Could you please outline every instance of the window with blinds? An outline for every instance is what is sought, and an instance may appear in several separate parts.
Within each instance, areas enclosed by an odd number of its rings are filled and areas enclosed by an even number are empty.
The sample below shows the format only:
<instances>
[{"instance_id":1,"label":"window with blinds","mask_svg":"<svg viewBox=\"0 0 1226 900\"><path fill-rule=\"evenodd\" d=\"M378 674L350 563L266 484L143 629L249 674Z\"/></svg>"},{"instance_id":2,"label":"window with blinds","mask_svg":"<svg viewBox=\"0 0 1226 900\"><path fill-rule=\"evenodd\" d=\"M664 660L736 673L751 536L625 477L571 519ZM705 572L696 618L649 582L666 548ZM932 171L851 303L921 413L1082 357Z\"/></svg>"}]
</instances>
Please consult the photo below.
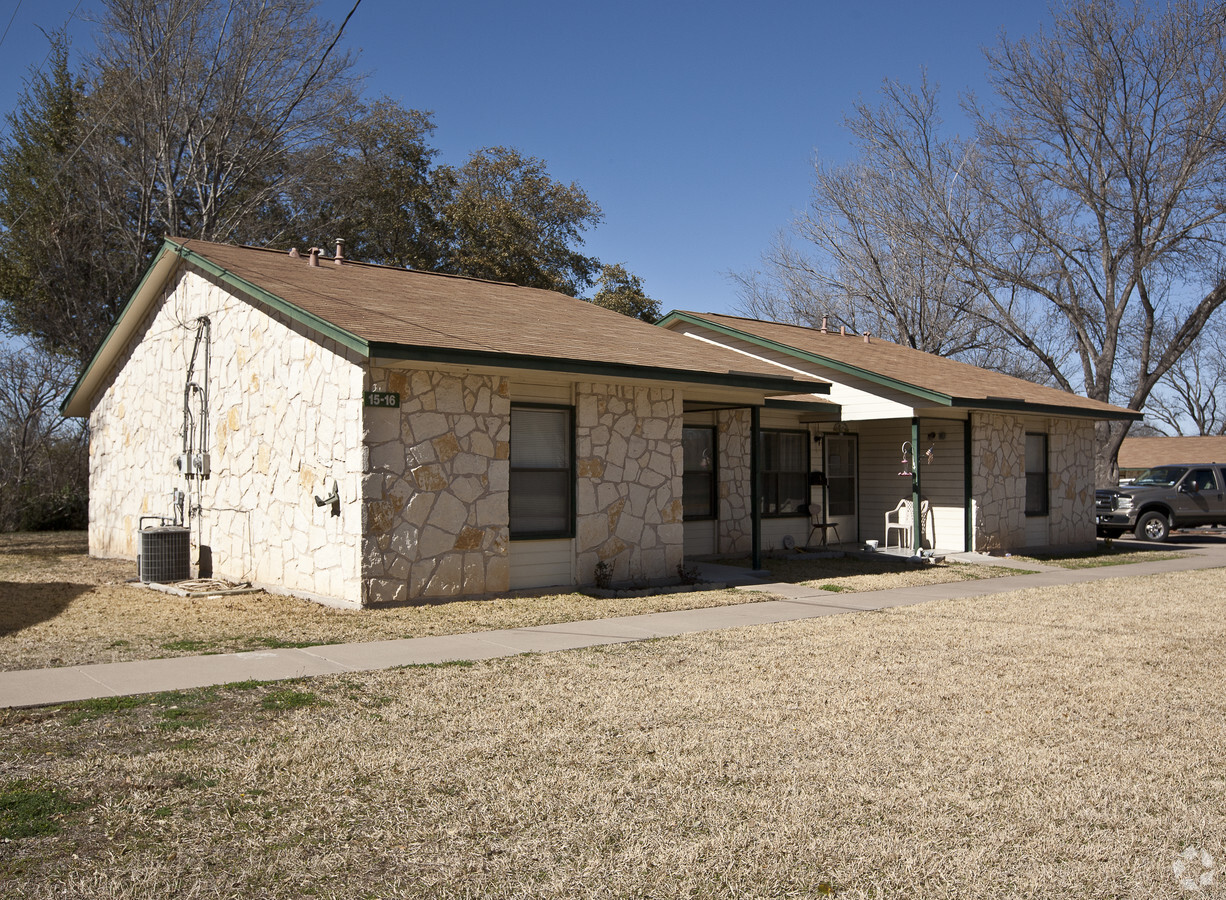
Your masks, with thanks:
<instances>
[{"instance_id":1,"label":"window with blinds","mask_svg":"<svg viewBox=\"0 0 1226 900\"><path fill-rule=\"evenodd\" d=\"M1048 442L1047 434L1027 433L1025 446L1026 492L1025 516L1045 516L1049 514Z\"/></svg>"},{"instance_id":2,"label":"window with blinds","mask_svg":"<svg viewBox=\"0 0 1226 900\"><path fill-rule=\"evenodd\" d=\"M761 511L763 516L794 516L806 514L808 500L809 440L808 432L762 430L761 435L761 460L762 484Z\"/></svg>"},{"instance_id":3,"label":"window with blinds","mask_svg":"<svg viewBox=\"0 0 1226 900\"><path fill-rule=\"evenodd\" d=\"M511 406L511 421L509 505L510 533L513 539L534 538L538 539L571 537L574 533L573 472L573 433L571 408L561 407Z\"/></svg>"},{"instance_id":4,"label":"window with blinds","mask_svg":"<svg viewBox=\"0 0 1226 900\"><path fill-rule=\"evenodd\" d=\"M715 428L710 426L688 426L683 428L684 469L683 474L683 512L685 520L710 519L716 518L716 445Z\"/></svg>"}]
</instances>

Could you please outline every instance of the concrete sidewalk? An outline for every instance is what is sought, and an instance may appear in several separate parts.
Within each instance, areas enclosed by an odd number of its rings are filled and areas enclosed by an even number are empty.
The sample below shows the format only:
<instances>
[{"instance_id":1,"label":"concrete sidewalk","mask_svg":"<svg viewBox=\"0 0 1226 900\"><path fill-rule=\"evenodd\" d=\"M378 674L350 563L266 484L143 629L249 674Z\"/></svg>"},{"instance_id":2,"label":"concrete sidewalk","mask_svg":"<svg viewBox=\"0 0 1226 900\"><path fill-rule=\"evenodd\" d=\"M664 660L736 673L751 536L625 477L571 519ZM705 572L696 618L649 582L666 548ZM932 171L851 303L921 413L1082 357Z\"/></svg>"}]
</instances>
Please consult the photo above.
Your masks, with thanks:
<instances>
[{"instance_id":1,"label":"concrete sidewalk","mask_svg":"<svg viewBox=\"0 0 1226 900\"><path fill-rule=\"evenodd\" d=\"M446 636L174 658L32 670L0 672L0 707L38 706L80 700L203 687L248 680L268 681L464 660L479 660L622 643L737 627L810 619L830 615L911 605L938 599L984 596L1023 589L1226 566L1226 544L1199 542L1173 545L1172 549L1192 554L1180 559L1081 569L1044 566L1041 571L988 579L842 595L791 583L759 583L746 572L739 589L769 593L781 599L730 606L666 612ZM997 559L964 555L962 561L998 564Z\"/></svg>"}]
</instances>

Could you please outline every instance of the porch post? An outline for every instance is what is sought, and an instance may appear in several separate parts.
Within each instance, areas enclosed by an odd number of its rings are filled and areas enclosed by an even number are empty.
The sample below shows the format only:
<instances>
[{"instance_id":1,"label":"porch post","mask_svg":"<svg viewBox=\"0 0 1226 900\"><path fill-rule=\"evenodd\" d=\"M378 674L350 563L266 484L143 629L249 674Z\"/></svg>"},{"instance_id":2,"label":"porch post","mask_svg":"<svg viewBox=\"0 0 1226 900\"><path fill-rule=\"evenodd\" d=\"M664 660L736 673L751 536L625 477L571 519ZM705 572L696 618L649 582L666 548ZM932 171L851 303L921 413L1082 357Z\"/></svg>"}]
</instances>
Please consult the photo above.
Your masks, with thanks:
<instances>
[{"instance_id":1,"label":"porch post","mask_svg":"<svg viewBox=\"0 0 1226 900\"><path fill-rule=\"evenodd\" d=\"M913 555L919 556L922 545L922 532L923 518L921 510L920 455L919 445L920 433L920 421L918 417L913 417L911 425L912 469L913 532Z\"/></svg>"},{"instance_id":2,"label":"porch post","mask_svg":"<svg viewBox=\"0 0 1226 900\"><path fill-rule=\"evenodd\" d=\"M975 520L973 512L973 486L972 467L973 463L972 448L974 413L968 413L967 418L963 425L963 441L964 447L963 456L964 476L963 480L964 502L964 550L971 553L974 549L974 528Z\"/></svg>"},{"instance_id":3,"label":"porch post","mask_svg":"<svg viewBox=\"0 0 1226 900\"><path fill-rule=\"evenodd\" d=\"M761 568L761 505L760 498L761 492L760 429L760 408L753 405L750 409L751 415L751 442L750 455L751 477L751 524L752 566L755 571Z\"/></svg>"}]
</instances>

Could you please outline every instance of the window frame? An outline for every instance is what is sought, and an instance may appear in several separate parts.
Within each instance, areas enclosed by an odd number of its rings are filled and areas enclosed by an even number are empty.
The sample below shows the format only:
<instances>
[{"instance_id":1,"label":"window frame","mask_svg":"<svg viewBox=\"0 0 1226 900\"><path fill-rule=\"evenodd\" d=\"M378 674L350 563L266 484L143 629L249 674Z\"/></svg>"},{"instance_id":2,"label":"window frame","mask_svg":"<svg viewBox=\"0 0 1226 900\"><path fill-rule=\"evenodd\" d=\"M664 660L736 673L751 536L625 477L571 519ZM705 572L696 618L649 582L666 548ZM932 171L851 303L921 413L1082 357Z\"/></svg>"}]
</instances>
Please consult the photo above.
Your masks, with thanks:
<instances>
[{"instance_id":1,"label":"window frame","mask_svg":"<svg viewBox=\"0 0 1226 900\"><path fill-rule=\"evenodd\" d=\"M1050 515L1050 442L1048 433L1034 432L1025 432L1025 439L1026 443L1024 457L1025 481L1026 485L1024 505L1024 516L1029 517L1044 517ZM1042 471L1032 470L1032 462L1029 447L1032 438L1038 438L1042 440ZM1031 503L1032 490L1031 485L1032 479L1042 478L1043 488L1040 508L1032 508Z\"/></svg>"},{"instance_id":2,"label":"window frame","mask_svg":"<svg viewBox=\"0 0 1226 900\"><path fill-rule=\"evenodd\" d=\"M684 461L682 475L683 521L713 521L719 519L718 492L719 458L718 445L718 431L716 426L703 424L689 425L683 424L682 447L685 445L684 433L688 430L699 430L708 432L711 437L711 464L709 469L691 469L686 467ZM684 499L687 495L685 484L687 477L693 475L701 475L709 481L709 514L692 514L685 508Z\"/></svg>"},{"instance_id":3,"label":"window frame","mask_svg":"<svg viewBox=\"0 0 1226 900\"><path fill-rule=\"evenodd\" d=\"M511 448L508 460L508 530L511 541L570 539L576 537L576 436L575 409L573 405L540 403L511 403L509 419ZM568 496L566 503L568 520L565 528L560 530L521 532L515 530L512 511L516 472L538 473L543 472L566 473L565 483ZM548 410L566 413L566 439L568 443L567 466L560 468L514 467L514 443L515 437L514 414L517 409L532 410Z\"/></svg>"},{"instance_id":4,"label":"window frame","mask_svg":"<svg viewBox=\"0 0 1226 900\"><path fill-rule=\"evenodd\" d=\"M806 507L811 502L810 497L809 474L811 470L812 455L811 436L808 430L778 428L760 429L759 446L761 463L759 473L761 479L760 490L760 514L762 518L807 518L808 512L802 508L787 512L767 512L772 504L768 500L768 484L772 475L776 476L774 483L774 505L777 509L779 505L778 475L783 474L801 476L803 488L800 503L800 507ZM784 434L795 435L802 438L805 449L803 468L795 470L777 469L767 470L766 465L766 443L768 436Z\"/></svg>"}]
</instances>

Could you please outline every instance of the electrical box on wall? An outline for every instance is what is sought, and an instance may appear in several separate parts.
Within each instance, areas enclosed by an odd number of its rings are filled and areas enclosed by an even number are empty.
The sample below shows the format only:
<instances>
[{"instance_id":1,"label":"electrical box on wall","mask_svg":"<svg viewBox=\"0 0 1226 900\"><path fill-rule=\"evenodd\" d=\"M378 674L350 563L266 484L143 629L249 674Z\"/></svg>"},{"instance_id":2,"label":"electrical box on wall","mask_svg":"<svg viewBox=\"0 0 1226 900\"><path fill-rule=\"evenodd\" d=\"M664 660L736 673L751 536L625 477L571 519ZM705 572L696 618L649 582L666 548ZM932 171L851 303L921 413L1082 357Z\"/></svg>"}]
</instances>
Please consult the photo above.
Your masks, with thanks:
<instances>
[{"instance_id":1,"label":"electrical box on wall","mask_svg":"<svg viewBox=\"0 0 1226 900\"><path fill-rule=\"evenodd\" d=\"M179 454L175 459L175 465L178 472L190 478L196 477L207 478L210 474L210 455L206 453L189 453L187 454Z\"/></svg>"}]
</instances>

